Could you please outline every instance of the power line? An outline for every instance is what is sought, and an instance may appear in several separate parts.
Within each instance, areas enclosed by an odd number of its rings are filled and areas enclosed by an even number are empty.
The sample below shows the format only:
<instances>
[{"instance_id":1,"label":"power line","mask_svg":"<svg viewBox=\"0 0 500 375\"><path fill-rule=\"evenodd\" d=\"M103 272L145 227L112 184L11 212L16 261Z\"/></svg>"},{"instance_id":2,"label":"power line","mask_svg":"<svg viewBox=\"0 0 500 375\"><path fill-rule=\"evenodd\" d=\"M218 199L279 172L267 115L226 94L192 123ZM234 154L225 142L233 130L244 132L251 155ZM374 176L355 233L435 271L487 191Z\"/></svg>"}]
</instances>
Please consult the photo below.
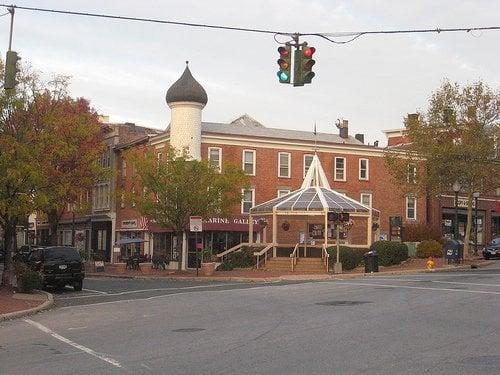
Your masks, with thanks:
<instances>
[{"instance_id":1,"label":"power line","mask_svg":"<svg viewBox=\"0 0 500 375\"><path fill-rule=\"evenodd\" d=\"M500 30L500 26L472 27L449 28L417 29L385 30L373 31L346 32L324 33L314 32L316 33L301 33L261 29L228 26L187 22L173 21L160 19L122 16L117 15L74 11L31 7L4 4L0 4L0 7L13 8L24 10L40 12L81 16L110 19L175 25L180 26L195 27L226 30L233 31L248 32L289 36L314 36L322 38L332 43L339 44L347 44L357 39L362 36L369 35L400 34L423 33L465 32ZM344 40L335 40L344 37L350 37L350 39Z\"/></svg>"}]
</instances>

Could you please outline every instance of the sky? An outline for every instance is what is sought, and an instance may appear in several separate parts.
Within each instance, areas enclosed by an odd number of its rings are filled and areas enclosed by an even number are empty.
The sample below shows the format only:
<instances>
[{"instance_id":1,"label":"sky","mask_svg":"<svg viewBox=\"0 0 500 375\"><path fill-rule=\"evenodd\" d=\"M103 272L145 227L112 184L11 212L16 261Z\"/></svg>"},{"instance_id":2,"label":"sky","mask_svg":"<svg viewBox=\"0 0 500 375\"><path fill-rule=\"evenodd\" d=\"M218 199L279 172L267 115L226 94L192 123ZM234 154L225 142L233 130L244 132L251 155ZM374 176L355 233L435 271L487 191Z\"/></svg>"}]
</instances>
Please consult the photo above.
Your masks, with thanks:
<instances>
[{"instance_id":1,"label":"sky","mask_svg":"<svg viewBox=\"0 0 500 375\"><path fill-rule=\"evenodd\" d=\"M94 108L114 122L131 122L164 130L170 121L170 112L165 102L166 91L182 74L187 59L193 75L207 91L208 103L203 112L203 121L228 122L246 113L268 127L312 131L316 122L318 132L338 133L335 123L338 118L349 119L349 134L364 133L366 142L385 141L384 129L402 128L405 114L425 109L430 96L445 78L464 84L481 79L495 89L500 86L500 31L362 36L349 44L334 44L312 35L299 39L316 48L314 71L316 75L311 84L301 87L278 83L278 44L272 35L41 13L18 9L15 14L13 49L43 75L62 74L71 76L71 95L88 98ZM239 1L235 0L109 1L99 0L11 0L15 5L229 26L304 33L330 33L375 30L500 26L500 0L341 1L269 0ZM7 48L10 16L0 17L0 51L3 57ZM288 37L276 36L278 42L287 42Z\"/></svg>"}]
</instances>

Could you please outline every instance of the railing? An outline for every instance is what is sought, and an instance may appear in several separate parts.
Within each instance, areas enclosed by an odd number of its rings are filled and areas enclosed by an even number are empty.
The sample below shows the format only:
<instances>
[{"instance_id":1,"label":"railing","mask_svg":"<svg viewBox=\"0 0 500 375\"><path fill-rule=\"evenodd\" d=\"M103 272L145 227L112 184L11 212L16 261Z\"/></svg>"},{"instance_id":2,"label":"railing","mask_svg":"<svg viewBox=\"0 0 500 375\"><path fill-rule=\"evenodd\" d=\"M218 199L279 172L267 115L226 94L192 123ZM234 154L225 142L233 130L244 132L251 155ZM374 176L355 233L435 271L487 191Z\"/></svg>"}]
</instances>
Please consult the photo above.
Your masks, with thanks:
<instances>
[{"instance_id":1,"label":"railing","mask_svg":"<svg viewBox=\"0 0 500 375\"><path fill-rule=\"evenodd\" d=\"M273 247L277 245L272 243L270 244L269 244L259 252L254 252L253 255L257 257L256 268L259 269L260 263L260 258L263 254L264 256L264 264L265 266L268 256L268 254L269 250L273 248Z\"/></svg>"},{"instance_id":2,"label":"railing","mask_svg":"<svg viewBox=\"0 0 500 375\"><path fill-rule=\"evenodd\" d=\"M322 259L324 264L326 268L326 271L328 274L329 270L329 256L326 245L327 244L323 244L322 246L322 250L321 255L322 253Z\"/></svg>"},{"instance_id":3,"label":"railing","mask_svg":"<svg viewBox=\"0 0 500 375\"><path fill-rule=\"evenodd\" d=\"M240 250L242 246L248 246L251 244L247 243L241 243L237 245L232 247L231 248L224 251L215 255L216 257L220 258L220 261L223 262L224 258L226 255Z\"/></svg>"},{"instance_id":4,"label":"railing","mask_svg":"<svg viewBox=\"0 0 500 375\"><path fill-rule=\"evenodd\" d=\"M294 268L297 262L298 256L299 258L299 253L298 251L299 247L299 243L297 243L294 248L293 252L290 254L291 262L291 271L294 271Z\"/></svg>"}]
</instances>

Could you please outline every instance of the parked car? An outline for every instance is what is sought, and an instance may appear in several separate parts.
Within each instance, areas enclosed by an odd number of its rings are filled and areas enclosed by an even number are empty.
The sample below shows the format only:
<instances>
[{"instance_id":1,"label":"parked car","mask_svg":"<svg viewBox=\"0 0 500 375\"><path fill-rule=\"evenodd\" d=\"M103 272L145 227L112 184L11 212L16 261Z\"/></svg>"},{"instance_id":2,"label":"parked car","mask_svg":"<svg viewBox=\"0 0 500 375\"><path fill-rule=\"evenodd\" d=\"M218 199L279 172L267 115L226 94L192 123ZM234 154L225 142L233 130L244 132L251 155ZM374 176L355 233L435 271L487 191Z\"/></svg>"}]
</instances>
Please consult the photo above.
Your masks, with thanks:
<instances>
[{"instance_id":1,"label":"parked car","mask_svg":"<svg viewBox=\"0 0 500 375\"><path fill-rule=\"evenodd\" d=\"M23 245L13 254L12 259L15 262L19 261L22 262L26 263L31 252L36 249L41 248L42 248L42 246L36 245Z\"/></svg>"},{"instance_id":2,"label":"parked car","mask_svg":"<svg viewBox=\"0 0 500 375\"><path fill-rule=\"evenodd\" d=\"M490 244L485 247L483 251L483 255L484 259L489 259L492 257L500 257L500 237L495 237Z\"/></svg>"},{"instance_id":3,"label":"parked car","mask_svg":"<svg viewBox=\"0 0 500 375\"><path fill-rule=\"evenodd\" d=\"M34 270L38 271L42 274L44 287L49 285L62 288L66 285L72 285L75 291L82 291L83 281L85 276L84 265L76 248L63 246L50 246L52 247L39 248L32 251L29 256L28 261L28 266Z\"/></svg>"}]
</instances>

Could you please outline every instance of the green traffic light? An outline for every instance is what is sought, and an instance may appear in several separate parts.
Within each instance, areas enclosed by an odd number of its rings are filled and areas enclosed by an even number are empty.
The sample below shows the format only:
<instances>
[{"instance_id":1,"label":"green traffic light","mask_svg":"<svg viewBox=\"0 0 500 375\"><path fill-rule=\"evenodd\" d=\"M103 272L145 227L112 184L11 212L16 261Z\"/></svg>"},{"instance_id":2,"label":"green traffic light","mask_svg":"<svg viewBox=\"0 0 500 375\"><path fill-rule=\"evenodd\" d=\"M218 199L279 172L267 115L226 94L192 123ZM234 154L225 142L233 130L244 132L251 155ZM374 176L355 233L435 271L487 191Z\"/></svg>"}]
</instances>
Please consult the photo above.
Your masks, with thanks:
<instances>
[{"instance_id":1,"label":"green traffic light","mask_svg":"<svg viewBox=\"0 0 500 375\"><path fill-rule=\"evenodd\" d=\"M287 73L283 71L279 71L277 74L279 78L280 82L289 82L289 77Z\"/></svg>"}]
</instances>

